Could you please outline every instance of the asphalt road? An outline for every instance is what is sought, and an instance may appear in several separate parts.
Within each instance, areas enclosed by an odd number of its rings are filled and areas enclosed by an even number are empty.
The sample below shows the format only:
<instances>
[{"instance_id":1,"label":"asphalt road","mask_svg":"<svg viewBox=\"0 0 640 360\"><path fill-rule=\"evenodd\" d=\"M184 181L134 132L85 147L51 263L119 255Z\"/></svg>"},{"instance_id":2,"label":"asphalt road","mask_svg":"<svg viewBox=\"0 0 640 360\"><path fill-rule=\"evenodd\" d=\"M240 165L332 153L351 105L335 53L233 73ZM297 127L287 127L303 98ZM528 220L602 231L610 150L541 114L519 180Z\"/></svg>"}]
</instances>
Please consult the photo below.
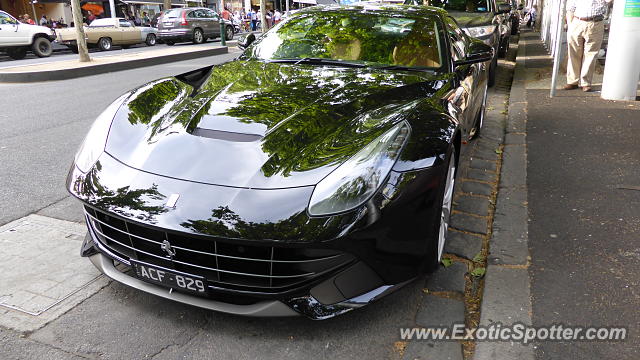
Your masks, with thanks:
<instances>
[{"instance_id":1,"label":"asphalt road","mask_svg":"<svg viewBox=\"0 0 640 360\"><path fill-rule=\"evenodd\" d=\"M50 57L44 58L39 58L29 51L26 58L21 60L13 60L3 52L0 52L0 68L38 64L42 63L77 59L78 55L73 53L65 47L61 45L54 45L54 52ZM148 46L144 44L138 44L126 49L114 45L113 50L109 51L101 51L98 49L89 49L90 56L95 57L101 57L129 53L138 53L168 47L164 44L159 43L154 46ZM205 44L195 45L190 42L175 44L174 47L190 46L206 47L212 44L220 45L220 39L208 40ZM240 35L236 34L236 37Z\"/></svg>"},{"instance_id":2,"label":"asphalt road","mask_svg":"<svg viewBox=\"0 0 640 360\"><path fill-rule=\"evenodd\" d=\"M575 326L623 326L628 328L628 339L624 342L611 343L599 341L585 342L542 342L537 345L537 359L640 359L640 339L638 335L640 320L640 280L640 243L637 238L640 231L640 148L637 135L640 131L640 111L630 103L601 100L597 93L586 96L580 91L561 91L555 99L548 99L548 90L527 90L529 106L528 135L528 194L530 214L529 243L532 260L530 268L534 326L548 326L559 323Z\"/></svg>"}]
</instances>

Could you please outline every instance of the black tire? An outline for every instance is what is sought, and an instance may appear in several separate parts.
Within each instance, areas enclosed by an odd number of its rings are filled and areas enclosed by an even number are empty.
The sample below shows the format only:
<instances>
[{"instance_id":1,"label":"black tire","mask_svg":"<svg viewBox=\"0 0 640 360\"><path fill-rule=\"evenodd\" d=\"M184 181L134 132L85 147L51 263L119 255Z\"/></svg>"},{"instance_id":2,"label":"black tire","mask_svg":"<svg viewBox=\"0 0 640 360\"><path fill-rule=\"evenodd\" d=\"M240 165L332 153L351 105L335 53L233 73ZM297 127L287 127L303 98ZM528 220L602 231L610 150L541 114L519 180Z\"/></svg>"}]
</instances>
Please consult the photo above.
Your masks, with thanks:
<instances>
[{"instance_id":1,"label":"black tire","mask_svg":"<svg viewBox=\"0 0 640 360\"><path fill-rule=\"evenodd\" d=\"M204 43L205 39L202 29L196 28L195 30L194 28L193 39L193 43L196 44L200 44Z\"/></svg>"},{"instance_id":2,"label":"black tire","mask_svg":"<svg viewBox=\"0 0 640 360\"><path fill-rule=\"evenodd\" d=\"M498 62L497 56L494 56L494 57L489 67L488 78L488 85L489 87L493 87L495 85L497 68L497 60Z\"/></svg>"},{"instance_id":3,"label":"black tire","mask_svg":"<svg viewBox=\"0 0 640 360\"><path fill-rule=\"evenodd\" d=\"M69 46L69 49L73 52L71 53L78 54L79 52L79 50L77 46Z\"/></svg>"},{"instance_id":4,"label":"black tire","mask_svg":"<svg viewBox=\"0 0 640 360\"><path fill-rule=\"evenodd\" d=\"M453 194L455 190L455 178L457 171L457 159L455 146L452 143L445 165L446 172L443 176L440 187L438 190L437 200L440 205L438 213L434 214L435 218L433 222L432 235L428 238L432 240L427 254L425 271L429 273L438 269L447 236L447 232L453 200ZM451 181L451 187L447 193L447 180ZM442 251L440 247L441 232L445 232L442 235ZM445 204L446 197L448 197L447 204ZM443 225L443 221L447 222Z\"/></svg>"},{"instance_id":5,"label":"black tire","mask_svg":"<svg viewBox=\"0 0 640 360\"><path fill-rule=\"evenodd\" d=\"M175 43L176 42L170 41L164 41L165 44L169 46L173 46Z\"/></svg>"},{"instance_id":6,"label":"black tire","mask_svg":"<svg viewBox=\"0 0 640 360\"><path fill-rule=\"evenodd\" d=\"M156 35L154 34L148 34L146 39L145 42L147 46L155 46L157 41Z\"/></svg>"},{"instance_id":7,"label":"black tire","mask_svg":"<svg viewBox=\"0 0 640 360\"><path fill-rule=\"evenodd\" d=\"M474 121L473 127L470 131L469 138L473 139L477 138L480 134L481 130L483 126L484 118L486 110L486 103L488 95L488 84L486 88L485 86L484 94L482 102L481 107Z\"/></svg>"},{"instance_id":8,"label":"black tire","mask_svg":"<svg viewBox=\"0 0 640 360\"><path fill-rule=\"evenodd\" d=\"M6 51L8 56L15 60L20 60L25 58L27 53L27 49L23 47L18 47L14 48L8 48Z\"/></svg>"},{"instance_id":9,"label":"black tire","mask_svg":"<svg viewBox=\"0 0 640 360\"><path fill-rule=\"evenodd\" d=\"M107 37L103 37L98 40L98 46L101 51L108 51L112 49L112 41L111 39Z\"/></svg>"},{"instance_id":10,"label":"black tire","mask_svg":"<svg viewBox=\"0 0 640 360\"><path fill-rule=\"evenodd\" d=\"M39 37L34 39L32 46L32 50L36 56L41 58L48 57L53 53L52 45L49 39L43 37Z\"/></svg>"},{"instance_id":11,"label":"black tire","mask_svg":"<svg viewBox=\"0 0 640 360\"><path fill-rule=\"evenodd\" d=\"M232 40L234 36L234 30L232 26L226 26L225 29L225 40L228 41Z\"/></svg>"}]
</instances>

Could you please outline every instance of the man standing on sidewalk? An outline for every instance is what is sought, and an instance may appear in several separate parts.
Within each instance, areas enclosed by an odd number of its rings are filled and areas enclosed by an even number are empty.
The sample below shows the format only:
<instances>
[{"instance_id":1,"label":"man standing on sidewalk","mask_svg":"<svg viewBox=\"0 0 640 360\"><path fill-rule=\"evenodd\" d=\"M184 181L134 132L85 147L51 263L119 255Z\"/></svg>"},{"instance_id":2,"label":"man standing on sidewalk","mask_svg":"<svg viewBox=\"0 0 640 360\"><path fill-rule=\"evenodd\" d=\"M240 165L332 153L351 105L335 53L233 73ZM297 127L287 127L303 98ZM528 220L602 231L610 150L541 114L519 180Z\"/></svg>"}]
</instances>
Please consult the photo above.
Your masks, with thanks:
<instances>
[{"instance_id":1,"label":"man standing on sidewalk","mask_svg":"<svg viewBox=\"0 0 640 360\"><path fill-rule=\"evenodd\" d=\"M569 0L567 10L567 16L568 30L567 34L568 50L567 85L563 88L566 90L576 89L579 85L583 91L588 92L592 90L591 85L595 65L596 57L601 47L604 35L604 16L609 5L614 0Z\"/></svg>"}]
</instances>

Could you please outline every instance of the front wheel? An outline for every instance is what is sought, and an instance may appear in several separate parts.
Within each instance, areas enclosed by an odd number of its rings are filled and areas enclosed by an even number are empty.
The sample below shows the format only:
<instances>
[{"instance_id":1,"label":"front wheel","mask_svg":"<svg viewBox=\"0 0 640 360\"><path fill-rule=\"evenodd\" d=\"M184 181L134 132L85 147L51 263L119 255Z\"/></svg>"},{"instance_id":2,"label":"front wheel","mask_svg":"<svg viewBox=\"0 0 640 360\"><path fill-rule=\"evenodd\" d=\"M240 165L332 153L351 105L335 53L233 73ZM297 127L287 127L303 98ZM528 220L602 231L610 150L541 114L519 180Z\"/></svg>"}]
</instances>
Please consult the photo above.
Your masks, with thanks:
<instances>
[{"instance_id":1,"label":"front wheel","mask_svg":"<svg viewBox=\"0 0 640 360\"><path fill-rule=\"evenodd\" d=\"M228 41L232 40L234 36L234 30L232 26L226 26L225 29L225 40Z\"/></svg>"},{"instance_id":2,"label":"front wheel","mask_svg":"<svg viewBox=\"0 0 640 360\"><path fill-rule=\"evenodd\" d=\"M104 37L102 38L100 38L98 42L98 46L101 51L107 51L111 50L112 46L112 42L110 38Z\"/></svg>"},{"instance_id":3,"label":"front wheel","mask_svg":"<svg viewBox=\"0 0 640 360\"><path fill-rule=\"evenodd\" d=\"M35 39L32 45L32 49L35 55L42 58L45 57L49 57L52 53L53 49L52 48L51 42L47 38L39 37Z\"/></svg>"},{"instance_id":4,"label":"front wheel","mask_svg":"<svg viewBox=\"0 0 640 360\"><path fill-rule=\"evenodd\" d=\"M485 85L482 102L481 107L478 113L474 122L473 128L471 130L469 134L469 138L472 139L476 138L480 133L483 125L486 109L486 105L488 94L488 85Z\"/></svg>"},{"instance_id":5,"label":"front wheel","mask_svg":"<svg viewBox=\"0 0 640 360\"><path fill-rule=\"evenodd\" d=\"M442 180L439 190L441 202L440 213L436 220L438 226L435 228L438 242L433 245L436 247L431 249L430 270L436 270L440 261L441 261L448 232L454 192L457 161L455 147L452 143L452 148L448 157L445 177Z\"/></svg>"},{"instance_id":6,"label":"front wheel","mask_svg":"<svg viewBox=\"0 0 640 360\"><path fill-rule=\"evenodd\" d=\"M6 50L8 56L15 60L20 60L25 58L27 53L27 49L25 48L19 47L21 48L10 48Z\"/></svg>"},{"instance_id":7,"label":"front wheel","mask_svg":"<svg viewBox=\"0 0 640 360\"><path fill-rule=\"evenodd\" d=\"M155 34L148 34L145 42L147 46L154 46L156 43L157 39Z\"/></svg>"},{"instance_id":8,"label":"front wheel","mask_svg":"<svg viewBox=\"0 0 640 360\"><path fill-rule=\"evenodd\" d=\"M494 57L489 67L488 74L488 86L491 87L495 85L497 68L498 62L497 56L494 56Z\"/></svg>"}]
</instances>

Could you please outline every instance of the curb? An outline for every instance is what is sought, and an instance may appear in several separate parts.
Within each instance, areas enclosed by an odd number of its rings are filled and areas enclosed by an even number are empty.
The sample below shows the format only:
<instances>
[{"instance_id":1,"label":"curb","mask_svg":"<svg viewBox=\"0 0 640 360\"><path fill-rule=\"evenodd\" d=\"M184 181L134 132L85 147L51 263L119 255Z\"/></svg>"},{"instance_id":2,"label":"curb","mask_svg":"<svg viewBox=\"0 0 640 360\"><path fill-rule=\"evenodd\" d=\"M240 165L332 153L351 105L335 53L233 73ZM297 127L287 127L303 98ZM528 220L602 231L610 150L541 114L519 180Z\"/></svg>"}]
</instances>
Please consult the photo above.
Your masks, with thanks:
<instances>
[{"instance_id":1,"label":"curb","mask_svg":"<svg viewBox=\"0 0 640 360\"><path fill-rule=\"evenodd\" d=\"M493 234L490 240L488 263L485 278L484 295L481 306L480 326L487 326L498 323L508 327L516 323L532 325L532 309L530 288L528 234L527 169L526 125L527 120L526 75L525 61L526 57L526 45L522 42L528 38L524 32L520 37L513 80L510 94L501 174L493 227ZM499 360L519 359L524 360L533 360L535 356L534 347L512 342L485 342L477 342L474 360L492 359Z\"/></svg>"},{"instance_id":2,"label":"curb","mask_svg":"<svg viewBox=\"0 0 640 360\"><path fill-rule=\"evenodd\" d=\"M228 53L228 46L201 50L190 52L164 55L152 58L136 59L129 60L105 64L98 64L84 67L59 70L40 71L24 72L0 73L0 82L27 83L34 82L64 80L94 75L156 65L177 61L182 61Z\"/></svg>"}]
</instances>

